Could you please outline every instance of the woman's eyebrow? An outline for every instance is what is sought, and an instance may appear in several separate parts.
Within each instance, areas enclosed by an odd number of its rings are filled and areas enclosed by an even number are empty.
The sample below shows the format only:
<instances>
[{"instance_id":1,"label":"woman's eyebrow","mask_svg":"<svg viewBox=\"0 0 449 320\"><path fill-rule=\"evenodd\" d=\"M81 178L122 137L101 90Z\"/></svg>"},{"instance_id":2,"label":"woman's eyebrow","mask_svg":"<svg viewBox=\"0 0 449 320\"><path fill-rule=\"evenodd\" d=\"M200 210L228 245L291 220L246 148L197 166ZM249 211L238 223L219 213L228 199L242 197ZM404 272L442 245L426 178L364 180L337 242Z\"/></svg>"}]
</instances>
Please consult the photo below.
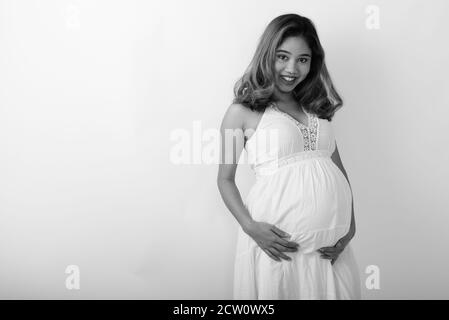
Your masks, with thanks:
<instances>
[{"instance_id":1,"label":"woman's eyebrow","mask_svg":"<svg viewBox=\"0 0 449 320\"><path fill-rule=\"evenodd\" d=\"M290 52L285 50L280 49L275 51L277 52L275 53L281 52L291 54ZM301 56L306 56L311 57L311 55L306 53L298 55Z\"/></svg>"}]
</instances>

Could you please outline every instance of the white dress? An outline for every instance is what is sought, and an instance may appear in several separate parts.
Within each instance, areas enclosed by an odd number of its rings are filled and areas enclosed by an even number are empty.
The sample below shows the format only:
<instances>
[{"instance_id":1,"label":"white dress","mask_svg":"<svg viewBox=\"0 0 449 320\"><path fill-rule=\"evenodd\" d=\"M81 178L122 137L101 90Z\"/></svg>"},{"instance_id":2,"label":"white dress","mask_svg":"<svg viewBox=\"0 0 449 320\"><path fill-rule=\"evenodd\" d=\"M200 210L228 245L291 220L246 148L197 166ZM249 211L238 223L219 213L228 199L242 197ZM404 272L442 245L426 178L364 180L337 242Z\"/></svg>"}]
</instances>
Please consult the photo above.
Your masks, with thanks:
<instances>
[{"instance_id":1,"label":"white dress","mask_svg":"<svg viewBox=\"0 0 449 320\"><path fill-rule=\"evenodd\" d=\"M303 124L271 103L264 112L255 132L246 143L245 147L251 166L255 173L256 180L244 202L246 207L254 220L271 223L292 236L289 240L299 243L298 252L282 252L291 257L291 261L286 260L276 261L271 258L239 227L234 269L233 299L361 299L361 280L358 266L349 243L332 266L330 260L321 258L317 248L332 246L349 231L351 219L352 195L349 184L341 170L332 161L331 156L335 148L335 138L330 122L302 109L307 114L308 124Z\"/></svg>"}]
</instances>

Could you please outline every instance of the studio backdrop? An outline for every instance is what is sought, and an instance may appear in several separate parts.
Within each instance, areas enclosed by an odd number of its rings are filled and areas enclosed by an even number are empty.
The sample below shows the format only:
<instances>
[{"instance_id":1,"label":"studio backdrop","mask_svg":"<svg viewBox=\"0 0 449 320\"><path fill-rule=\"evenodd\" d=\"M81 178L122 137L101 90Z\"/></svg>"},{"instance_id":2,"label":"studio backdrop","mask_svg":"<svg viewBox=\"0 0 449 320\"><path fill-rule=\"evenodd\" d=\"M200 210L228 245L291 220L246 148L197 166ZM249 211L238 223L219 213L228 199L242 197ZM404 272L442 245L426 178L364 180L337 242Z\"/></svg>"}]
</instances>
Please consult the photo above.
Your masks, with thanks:
<instances>
[{"instance_id":1,"label":"studio backdrop","mask_svg":"<svg viewBox=\"0 0 449 320\"><path fill-rule=\"evenodd\" d=\"M351 243L359 265L364 299L386 299L449 298L449 259L446 255L449 238L449 172L448 91L449 48L447 40L449 2L442 0L421 0L219 1L123 1L113 0L22 1L0 0L0 298L5 299L132 299L231 299L234 256L238 224L224 204L217 187L219 128L225 111L232 102L234 84L246 69L266 24L280 14L297 13L313 20L326 54L326 64L344 103L332 121L340 154L352 185L357 232ZM238 167L236 182L244 198L255 179L247 162Z\"/></svg>"}]
</instances>

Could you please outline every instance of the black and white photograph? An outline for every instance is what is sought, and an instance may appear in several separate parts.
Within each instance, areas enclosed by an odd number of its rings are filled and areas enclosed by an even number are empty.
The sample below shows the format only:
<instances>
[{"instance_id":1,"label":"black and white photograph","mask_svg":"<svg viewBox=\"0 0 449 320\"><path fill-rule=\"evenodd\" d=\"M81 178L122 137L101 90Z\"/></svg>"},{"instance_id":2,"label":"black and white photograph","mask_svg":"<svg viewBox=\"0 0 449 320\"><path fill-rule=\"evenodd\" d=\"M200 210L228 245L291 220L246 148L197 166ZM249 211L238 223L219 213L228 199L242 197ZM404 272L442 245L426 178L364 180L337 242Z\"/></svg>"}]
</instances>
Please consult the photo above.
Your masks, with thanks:
<instances>
[{"instance_id":1,"label":"black and white photograph","mask_svg":"<svg viewBox=\"0 0 449 320\"><path fill-rule=\"evenodd\" d=\"M251 300L449 300L449 259L446 254L449 241L449 166L449 101L448 58L449 2L442 0L276 0L191 0L147 1L139 0L0 0L0 300L226 300L231 304ZM182 304L170 311L174 315L206 316L216 311L189 308Z\"/></svg>"}]
</instances>

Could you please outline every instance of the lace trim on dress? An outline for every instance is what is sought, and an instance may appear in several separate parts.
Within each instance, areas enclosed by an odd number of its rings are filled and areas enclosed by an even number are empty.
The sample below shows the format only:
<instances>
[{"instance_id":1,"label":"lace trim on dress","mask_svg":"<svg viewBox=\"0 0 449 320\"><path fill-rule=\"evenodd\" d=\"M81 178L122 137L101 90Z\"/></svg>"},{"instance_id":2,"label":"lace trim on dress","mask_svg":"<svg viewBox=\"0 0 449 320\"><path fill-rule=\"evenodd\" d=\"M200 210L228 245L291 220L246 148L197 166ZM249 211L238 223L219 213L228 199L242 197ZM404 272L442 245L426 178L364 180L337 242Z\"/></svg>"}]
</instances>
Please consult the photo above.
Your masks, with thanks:
<instances>
[{"instance_id":1,"label":"lace trim on dress","mask_svg":"<svg viewBox=\"0 0 449 320\"><path fill-rule=\"evenodd\" d=\"M301 106L302 111L307 115L308 122L307 126L302 123L293 117L289 114L279 109L275 103L271 104L275 110L286 117L294 122L300 129L303 136L304 142L304 151L310 151L317 150L318 141L319 125L318 117L305 111L303 107Z\"/></svg>"}]
</instances>

